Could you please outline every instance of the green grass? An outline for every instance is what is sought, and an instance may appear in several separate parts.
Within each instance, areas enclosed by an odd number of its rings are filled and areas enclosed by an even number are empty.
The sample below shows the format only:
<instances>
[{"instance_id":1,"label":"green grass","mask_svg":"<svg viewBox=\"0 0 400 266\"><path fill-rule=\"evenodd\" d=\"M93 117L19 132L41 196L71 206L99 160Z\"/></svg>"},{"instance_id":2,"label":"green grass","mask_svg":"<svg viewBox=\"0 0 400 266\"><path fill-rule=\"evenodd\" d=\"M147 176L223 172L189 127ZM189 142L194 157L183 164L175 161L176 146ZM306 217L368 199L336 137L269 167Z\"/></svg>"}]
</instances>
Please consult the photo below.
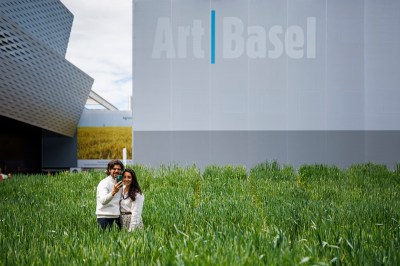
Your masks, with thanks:
<instances>
[{"instance_id":1,"label":"green grass","mask_svg":"<svg viewBox=\"0 0 400 266\"><path fill-rule=\"evenodd\" d=\"M145 196L143 215L144 229L130 234L116 231L100 233L97 229L95 213L95 197L97 184L104 177L104 173L95 171L72 174L17 176L0 182L0 265L266 265L400 265L400 176L399 165L393 172L385 166L371 163L355 165L345 169L327 165L301 165L297 171L292 167L274 162L266 162L247 170L240 166L207 166L202 173L196 166L184 167L172 165L153 168L137 165L133 166L137 174Z\"/></svg>"}]
</instances>

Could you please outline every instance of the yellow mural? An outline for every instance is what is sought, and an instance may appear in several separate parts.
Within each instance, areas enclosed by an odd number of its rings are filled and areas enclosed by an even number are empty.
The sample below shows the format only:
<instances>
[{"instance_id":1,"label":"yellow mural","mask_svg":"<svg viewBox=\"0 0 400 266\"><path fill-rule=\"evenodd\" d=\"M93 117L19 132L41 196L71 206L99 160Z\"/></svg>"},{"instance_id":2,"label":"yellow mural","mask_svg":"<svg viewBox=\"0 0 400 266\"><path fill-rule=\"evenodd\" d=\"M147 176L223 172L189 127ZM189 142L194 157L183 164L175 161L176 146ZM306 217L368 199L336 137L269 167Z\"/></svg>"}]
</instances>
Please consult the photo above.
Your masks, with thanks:
<instances>
[{"instance_id":1,"label":"yellow mural","mask_svg":"<svg viewBox=\"0 0 400 266\"><path fill-rule=\"evenodd\" d=\"M78 127L77 133L78 149L78 160L107 159L122 158L122 151L125 147L127 151L127 159L132 159L132 127Z\"/></svg>"}]
</instances>

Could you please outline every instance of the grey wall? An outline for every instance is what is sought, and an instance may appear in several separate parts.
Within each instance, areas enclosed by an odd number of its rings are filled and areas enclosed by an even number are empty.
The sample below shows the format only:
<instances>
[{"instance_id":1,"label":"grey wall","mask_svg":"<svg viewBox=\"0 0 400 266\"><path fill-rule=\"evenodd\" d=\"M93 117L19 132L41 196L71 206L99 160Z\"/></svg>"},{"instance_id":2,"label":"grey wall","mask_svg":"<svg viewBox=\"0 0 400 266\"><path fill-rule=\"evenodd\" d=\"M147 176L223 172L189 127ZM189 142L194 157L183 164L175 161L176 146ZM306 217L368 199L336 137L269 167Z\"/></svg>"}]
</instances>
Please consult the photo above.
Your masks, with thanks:
<instances>
[{"instance_id":1,"label":"grey wall","mask_svg":"<svg viewBox=\"0 0 400 266\"><path fill-rule=\"evenodd\" d=\"M135 163L148 164L156 166L169 163L178 163L182 165L190 165L195 164L203 169L207 165L216 164L223 165L228 164L243 165L250 168L261 162L277 160L279 163L292 165L296 167L303 164L333 164L343 168L355 163L372 162L384 164L393 169L400 160L399 150L400 144L400 131L174 131L142 131L134 133L136 154Z\"/></svg>"},{"instance_id":2,"label":"grey wall","mask_svg":"<svg viewBox=\"0 0 400 266\"><path fill-rule=\"evenodd\" d=\"M397 31L400 26L400 2L363 0L343 1L295 1L261 0L246 1L149 0L134 2L133 56L134 68L133 109L134 129L134 162L155 165L168 162L207 164L243 164L249 167L259 162L272 159L296 165L308 163L325 163L346 166L353 163L372 161L392 166L400 160L400 87L400 75L396 74L400 66L400 36ZM215 13L215 27L211 15Z\"/></svg>"},{"instance_id":3,"label":"grey wall","mask_svg":"<svg viewBox=\"0 0 400 266\"><path fill-rule=\"evenodd\" d=\"M68 137L55 133L49 131L43 130L42 135L42 169L68 169L72 167L77 167L77 136L75 133L74 137Z\"/></svg>"}]
</instances>

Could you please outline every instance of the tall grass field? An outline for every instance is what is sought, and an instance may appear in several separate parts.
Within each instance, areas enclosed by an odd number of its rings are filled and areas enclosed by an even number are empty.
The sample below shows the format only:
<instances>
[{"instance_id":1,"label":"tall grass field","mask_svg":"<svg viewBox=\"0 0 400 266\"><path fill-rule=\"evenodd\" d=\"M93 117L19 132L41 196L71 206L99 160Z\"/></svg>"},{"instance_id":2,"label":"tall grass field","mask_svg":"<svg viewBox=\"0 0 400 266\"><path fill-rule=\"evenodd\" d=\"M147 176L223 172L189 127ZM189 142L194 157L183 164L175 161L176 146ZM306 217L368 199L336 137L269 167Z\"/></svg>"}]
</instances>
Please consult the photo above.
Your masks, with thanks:
<instances>
[{"instance_id":1,"label":"tall grass field","mask_svg":"<svg viewBox=\"0 0 400 266\"><path fill-rule=\"evenodd\" d=\"M249 169L239 166L222 166L210 165L201 170L195 166L185 166L169 165L156 168L134 165L145 199L143 213L144 229L130 233L116 230L101 232L97 229L95 213L96 197L96 186L105 175L103 171L93 171L71 174L63 173L52 176L40 175L18 175L0 182L0 265L400 265L400 165L393 171L382 165L370 163L354 165L344 169L327 165L302 165L298 169L275 162L266 162Z\"/></svg>"}]
</instances>

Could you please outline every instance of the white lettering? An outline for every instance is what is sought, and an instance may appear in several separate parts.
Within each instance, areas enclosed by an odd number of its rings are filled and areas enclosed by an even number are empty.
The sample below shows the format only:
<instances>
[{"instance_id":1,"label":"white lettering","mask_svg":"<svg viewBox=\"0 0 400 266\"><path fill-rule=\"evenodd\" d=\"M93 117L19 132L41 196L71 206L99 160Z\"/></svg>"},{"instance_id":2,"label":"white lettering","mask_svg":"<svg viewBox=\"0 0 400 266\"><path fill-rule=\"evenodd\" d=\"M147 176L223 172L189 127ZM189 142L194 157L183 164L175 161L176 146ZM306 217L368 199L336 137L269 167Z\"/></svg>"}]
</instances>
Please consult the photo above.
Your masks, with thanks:
<instances>
[{"instance_id":1,"label":"white lettering","mask_svg":"<svg viewBox=\"0 0 400 266\"><path fill-rule=\"evenodd\" d=\"M304 33L302 29L298 26L290 26L289 28L288 26L285 36L285 48L287 56L296 59L302 58L304 54L304 49L303 51L304 43Z\"/></svg>"},{"instance_id":2,"label":"white lettering","mask_svg":"<svg viewBox=\"0 0 400 266\"><path fill-rule=\"evenodd\" d=\"M266 56L266 33L264 28L260 26L249 26L248 29L248 34L249 36L247 42L247 53L248 57L253 58L265 58Z\"/></svg>"},{"instance_id":3,"label":"white lettering","mask_svg":"<svg viewBox=\"0 0 400 266\"><path fill-rule=\"evenodd\" d=\"M316 58L316 17L307 17L305 30L298 25L287 26L286 31L282 25L274 25L270 27L268 31L261 25L253 25L245 27L244 23L239 17L224 17L222 20L222 39L216 38L216 42L222 42L218 47L222 47L222 51L216 51L217 54L222 52L222 58L232 59L241 57L245 52L248 57L253 59L260 58L267 58L276 59L281 57L285 53L287 57L294 59L309 58ZM192 56L197 59L201 59L205 57L205 52L203 46L203 38L206 33L201 20L193 20L192 25L179 25L173 30L170 17L161 17L157 21L152 53L152 58L159 58L164 57L168 59L179 58L185 58ZM176 41L174 44L174 34L176 34Z\"/></svg>"},{"instance_id":4,"label":"white lettering","mask_svg":"<svg viewBox=\"0 0 400 266\"><path fill-rule=\"evenodd\" d=\"M187 52L187 40L190 34L190 27L188 26L179 26L178 29L178 58L186 58Z\"/></svg>"},{"instance_id":5,"label":"white lettering","mask_svg":"<svg viewBox=\"0 0 400 266\"><path fill-rule=\"evenodd\" d=\"M196 58L204 58L205 53L202 47L202 41L205 31L200 20L194 20L192 26L178 26L177 31L177 49L175 50L173 34L173 31L170 18L163 18L158 18L157 24L153 46L152 54L152 58L161 58L164 53L166 58L176 58L176 53L178 58L186 58L188 51L188 46L192 37L193 45L193 56Z\"/></svg>"},{"instance_id":6,"label":"white lettering","mask_svg":"<svg viewBox=\"0 0 400 266\"><path fill-rule=\"evenodd\" d=\"M237 58L241 56L244 50L244 46L243 33L244 29L243 22L239 18L233 17L225 17L223 20L223 39L222 37L223 45L223 58Z\"/></svg>"},{"instance_id":7,"label":"white lettering","mask_svg":"<svg viewBox=\"0 0 400 266\"><path fill-rule=\"evenodd\" d=\"M157 22L157 26L153 46L152 58L160 58L163 52L164 53L165 53L167 58L175 58L175 52L172 33L171 23L169 18L161 17L163 18L159 18Z\"/></svg>"},{"instance_id":8,"label":"white lettering","mask_svg":"<svg viewBox=\"0 0 400 266\"><path fill-rule=\"evenodd\" d=\"M268 56L273 59L279 58L282 55L283 51L283 45L281 40L278 35L281 35L283 31L283 30L282 26L274 25L276 26L271 27L269 31L269 37L270 41L274 47L276 49L268 51Z\"/></svg>"}]
</instances>

